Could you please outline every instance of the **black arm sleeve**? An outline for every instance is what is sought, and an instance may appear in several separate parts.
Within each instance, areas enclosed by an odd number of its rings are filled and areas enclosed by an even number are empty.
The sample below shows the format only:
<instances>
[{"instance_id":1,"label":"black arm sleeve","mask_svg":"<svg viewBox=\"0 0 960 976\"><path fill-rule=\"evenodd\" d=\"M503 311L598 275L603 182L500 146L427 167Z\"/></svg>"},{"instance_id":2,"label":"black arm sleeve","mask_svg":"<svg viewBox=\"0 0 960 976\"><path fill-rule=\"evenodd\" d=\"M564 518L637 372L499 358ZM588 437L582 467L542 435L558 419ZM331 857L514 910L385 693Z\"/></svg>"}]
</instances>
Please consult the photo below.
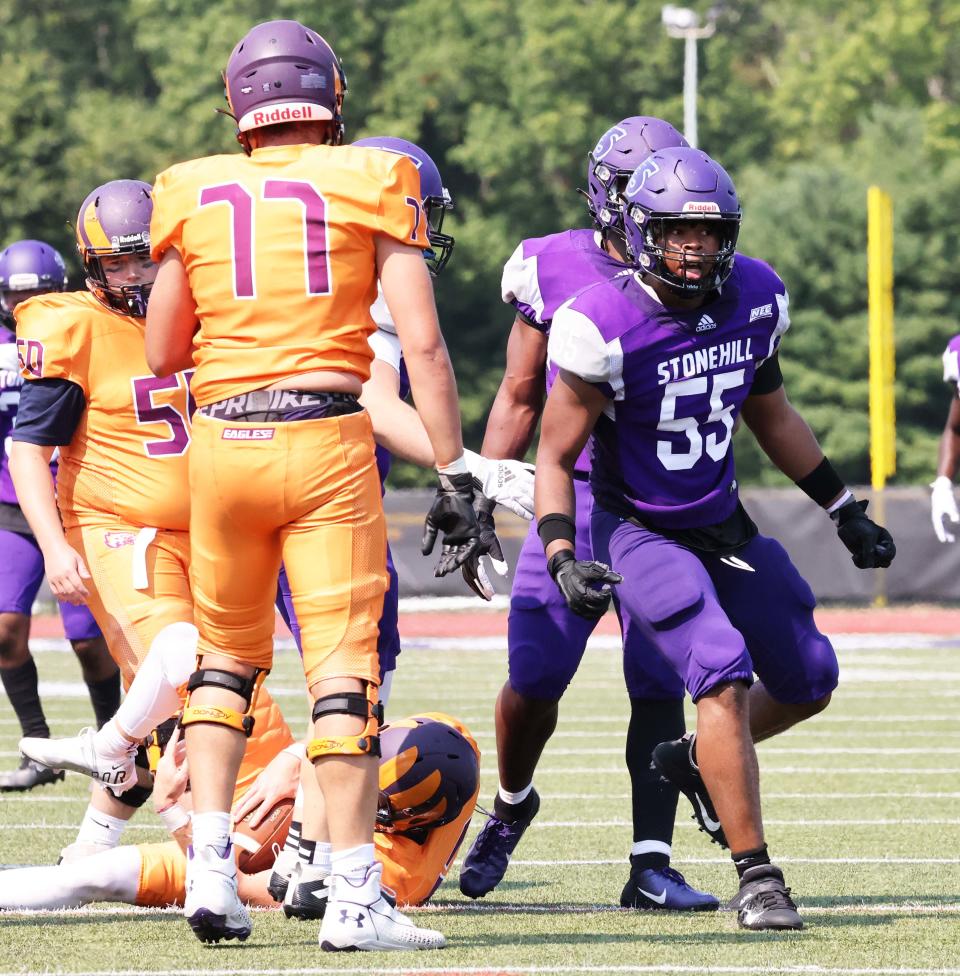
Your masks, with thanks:
<instances>
[{"instance_id":1,"label":"black arm sleeve","mask_svg":"<svg viewBox=\"0 0 960 976\"><path fill-rule=\"evenodd\" d=\"M750 391L750 395L761 394L767 394L777 391L783 384L783 377L779 364L778 353L763 362L760 367L756 370Z\"/></svg>"},{"instance_id":2,"label":"black arm sleeve","mask_svg":"<svg viewBox=\"0 0 960 976\"><path fill-rule=\"evenodd\" d=\"M85 396L80 386L69 380L57 378L26 381L21 389L17 418L12 434L12 440L44 446L63 446L69 444L72 439L86 406Z\"/></svg>"}]
</instances>

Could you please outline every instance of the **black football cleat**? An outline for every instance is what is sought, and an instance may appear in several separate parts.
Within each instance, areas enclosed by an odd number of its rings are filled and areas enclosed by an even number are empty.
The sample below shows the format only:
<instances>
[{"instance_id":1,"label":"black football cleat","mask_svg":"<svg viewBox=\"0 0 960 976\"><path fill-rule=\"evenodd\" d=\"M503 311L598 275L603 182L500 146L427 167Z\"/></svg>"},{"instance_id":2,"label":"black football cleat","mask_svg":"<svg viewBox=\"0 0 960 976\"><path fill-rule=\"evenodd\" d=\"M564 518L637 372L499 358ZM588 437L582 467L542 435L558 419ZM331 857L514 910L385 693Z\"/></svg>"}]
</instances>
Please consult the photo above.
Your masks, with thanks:
<instances>
[{"instance_id":1,"label":"black football cleat","mask_svg":"<svg viewBox=\"0 0 960 976\"><path fill-rule=\"evenodd\" d=\"M765 864L748 869L740 880L738 922L740 927L754 931L785 930L800 930L805 926L791 895L791 889L786 886L782 871L773 865Z\"/></svg>"},{"instance_id":2,"label":"black football cleat","mask_svg":"<svg viewBox=\"0 0 960 976\"><path fill-rule=\"evenodd\" d=\"M652 768L687 797L693 808L693 817L701 828L712 840L725 849L729 846L712 801L704 783L699 769L693 761L692 748L695 733L688 733L680 739L661 743L654 748L652 755Z\"/></svg>"},{"instance_id":3,"label":"black football cleat","mask_svg":"<svg viewBox=\"0 0 960 976\"><path fill-rule=\"evenodd\" d=\"M330 875L328 870L322 872L316 866L298 862L290 876L288 885L283 902L283 910L286 918L295 918L301 921L317 921L323 919L329 900L329 885Z\"/></svg>"},{"instance_id":4,"label":"black football cleat","mask_svg":"<svg viewBox=\"0 0 960 976\"><path fill-rule=\"evenodd\" d=\"M31 790L38 786L50 784L63 780L65 775L63 770L52 769L28 758L23 757L17 769L0 773L0 792L23 792Z\"/></svg>"}]
</instances>

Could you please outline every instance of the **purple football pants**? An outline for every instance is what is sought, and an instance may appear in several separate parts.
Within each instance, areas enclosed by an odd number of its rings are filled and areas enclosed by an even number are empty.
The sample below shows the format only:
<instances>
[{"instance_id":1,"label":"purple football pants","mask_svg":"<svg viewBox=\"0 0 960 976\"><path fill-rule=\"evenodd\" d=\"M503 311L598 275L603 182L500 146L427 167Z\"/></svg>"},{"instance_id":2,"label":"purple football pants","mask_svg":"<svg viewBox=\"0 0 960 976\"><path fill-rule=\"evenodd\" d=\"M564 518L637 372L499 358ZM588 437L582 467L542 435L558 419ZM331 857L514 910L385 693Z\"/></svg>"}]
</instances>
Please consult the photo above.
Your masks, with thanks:
<instances>
[{"instance_id":1,"label":"purple football pants","mask_svg":"<svg viewBox=\"0 0 960 976\"><path fill-rule=\"evenodd\" d=\"M596 623L582 618L570 611L548 571L542 545L534 523L530 528L516 565L508 622L509 682L514 691L528 698L557 701L561 698L577 670ZM683 699L683 683L669 664L659 654L643 632L624 615L620 614L624 648L623 665L626 687L631 698L662 700ZM590 539L590 529L593 500L588 483L575 481L577 535L576 554L578 559L594 559Z\"/></svg>"},{"instance_id":2,"label":"purple football pants","mask_svg":"<svg viewBox=\"0 0 960 976\"><path fill-rule=\"evenodd\" d=\"M833 647L814 624L815 597L778 541L759 535L727 558L694 551L597 507L593 511L592 536L596 558L611 565L625 580L615 588L615 598L625 615L681 676L694 701L721 683L740 680L752 683L754 672L777 701L794 704L816 701L831 692L838 684L838 663Z\"/></svg>"},{"instance_id":3,"label":"purple football pants","mask_svg":"<svg viewBox=\"0 0 960 976\"><path fill-rule=\"evenodd\" d=\"M0 612L31 616L33 606L44 575L43 559L39 546L33 537L6 530L0 530ZM70 640L88 640L101 636L101 632L87 606L60 602L59 609L66 637Z\"/></svg>"},{"instance_id":4,"label":"purple football pants","mask_svg":"<svg viewBox=\"0 0 960 976\"><path fill-rule=\"evenodd\" d=\"M392 554L388 544L387 551L387 568L389 584L384 600L383 610L379 623L378 651L380 664L380 675L381 681L387 672L394 670L400 650L400 639L398 627L398 577L392 558ZM291 633L302 656L300 629L293 604L289 583L283 566L280 568L276 605Z\"/></svg>"}]
</instances>

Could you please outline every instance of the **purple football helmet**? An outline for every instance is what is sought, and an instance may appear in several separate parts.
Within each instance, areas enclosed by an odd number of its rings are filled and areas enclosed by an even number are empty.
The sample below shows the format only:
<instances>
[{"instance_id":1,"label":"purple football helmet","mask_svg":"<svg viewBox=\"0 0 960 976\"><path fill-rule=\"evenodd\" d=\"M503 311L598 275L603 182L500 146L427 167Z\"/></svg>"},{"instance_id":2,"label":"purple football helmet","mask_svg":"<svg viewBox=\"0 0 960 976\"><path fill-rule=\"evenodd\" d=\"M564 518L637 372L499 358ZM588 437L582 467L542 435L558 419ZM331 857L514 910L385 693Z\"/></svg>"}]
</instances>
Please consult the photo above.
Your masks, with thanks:
<instances>
[{"instance_id":1,"label":"purple football helmet","mask_svg":"<svg viewBox=\"0 0 960 976\"><path fill-rule=\"evenodd\" d=\"M331 144L341 143L343 133L342 104L347 88L346 79L338 58L322 36L294 20L275 20L258 24L243 37L233 50L223 75L227 100L239 130L241 145L247 146L242 134L256 128L287 122L333 120Z\"/></svg>"},{"instance_id":2,"label":"purple football helmet","mask_svg":"<svg viewBox=\"0 0 960 976\"><path fill-rule=\"evenodd\" d=\"M473 747L462 733L442 719L448 718L438 713L415 716L383 726L380 735L381 755L379 771L379 796L376 830L401 833L441 826L455 820L476 791L479 779L479 764Z\"/></svg>"},{"instance_id":3,"label":"purple football helmet","mask_svg":"<svg viewBox=\"0 0 960 976\"><path fill-rule=\"evenodd\" d=\"M643 273L666 283L679 294L692 296L716 290L732 273L741 218L741 210L735 188L728 174L717 162L696 148L665 148L651 155L636 168L625 189L624 222L628 255ZM673 274L666 268L664 243L667 224L678 221L715 223L721 241L717 253L691 252L690 269L712 261L710 270L693 280L686 279L687 252L675 252L675 256L683 254L681 274Z\"/></svg>"},{"instance_id":4,"label":"purple football helmet","mask_svg":"<svg viewBox=\"0 0 960 976\"><path fill-rule=\"evenodd\" d=\"M67 276L64 260L58 251L45 242L28 239L12 243L0 252L0 323L12 330L16 329L12 311L24 296L16 293L38 293L66 290Z\"/></svg>"},{"instance_id":5,"label":"purple football helmet","mask_svg":"<svg viewBox=\"0 0 960 976\"><path fill-rule=\"evenodd\" d=\"M137 284L114 284L110 282L101 259L132 254L150 255L150 224L153 206L151 185L141 181L120 179L108 182L92 191L83 202L78 214L76 226L77 245L87 277L86 286L97 299L108 308L137 317L145 317L152 282Z\"/></svg>"},{"instance_id":6,"label":"purple football helmet","mask_svg":"<svg viewBox=\"0 0 960 976\"><path fill-rule=\"evenodd\" d=\"M624 119L606 131L588 156L587 187L588 208L597 227L602 230L609 229L623 234L622 206L624 190L634 169L649 155L663 148L688 146L687 140L670 123L655 117L636 116Z\"/></svg>"},{"instance_id":7,"label":"purple football helmet","mask_svg":"<svg viewBox=\"0 0 960 976\"><path fill-rule=\"evenodd\" d=\"M353 145L361 147L375 148L409 157L415 165L419 173L424 213L428 223L428 237L432 249L423 253L432 275L437 276L450 259L455 242L453 237L441 232L445 212L453 209L453 202L450 193L443 185L438 168L427 152L412 142L394 137L370 137L356 141Z\"/></svg>"}]
</instances>

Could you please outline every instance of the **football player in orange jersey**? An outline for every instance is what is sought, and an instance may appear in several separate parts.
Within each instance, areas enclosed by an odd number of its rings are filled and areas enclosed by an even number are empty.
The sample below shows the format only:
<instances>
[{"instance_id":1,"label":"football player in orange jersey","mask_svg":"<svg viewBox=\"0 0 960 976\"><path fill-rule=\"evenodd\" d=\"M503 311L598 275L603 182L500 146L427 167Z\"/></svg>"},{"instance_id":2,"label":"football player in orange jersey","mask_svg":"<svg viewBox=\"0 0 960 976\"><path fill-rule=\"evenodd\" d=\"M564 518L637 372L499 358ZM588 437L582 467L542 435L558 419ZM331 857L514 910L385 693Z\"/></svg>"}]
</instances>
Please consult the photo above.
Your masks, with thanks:
<instances>
[{"instance_id":1,"label":"football player in orange jersey","mask_svg":"<svg viewBox=\"0 0 960 976\"><path fill-rule=\"evenodd\" d=\"M442 882L466 834L479 790L479 748L465 725L442 713L425 713L390 724L383 729L384 752L379 764L379 800L375 838L377 860L383 865L384 882L395 892L398 905L425 904ZM72 909L98 900L161 907L184 902L186 860L183 854L191 839L189 819L180 806L188 774L175 738L158 765L154 801L175 841L124 846L56 867L28 867L0 872L0 910ZM238 874L239 892L244 902L263 908L279 908L267 891L269 869L255 874ZM286 750L279 738L260 753L259 763L279 762ZM253 774L259 769L250 753L255 737L251 738L242 769Z\"/></svg>"},{"instance_id":2,"label":"football player in orange jersey","mask_svg":"<svg viewBox=\"0 0 960 976\"><path fill-rule=\"evenodd\" d=\"M169 624L194 618L188 578L188 511L186 451L189 438L188 377L182 373L160 381L148 369L144 349L144 318L149 291L157 270L149 255L150 185L135 180L115 180L96 189L83 202L77 220L77 240L87 277L85 290L39 295L16 307L17 345L24 382L11 452L11 470L23 509L43 553L50 587L57 598L89 606L128 685L156 635ZM145 732L109 722L97 734L89 730L74 740L23 739L20 749L31 759L56 768L84 768L120 797L96 790L70 856L116 844L127 819L149 797L149 776L135 773L136 744ZM48 462L56 446L61 450L56 494Z\"/></svg>"},{"instance_id":3,"label":"football player in orange jersey","mask_svg":"<svg viewBox=\"0 0 960 976\"><path fill-rule=\"evenodd\" d=\"M193 779L193 839L185 914L201 941L248 937L251 924L237 896L235 863L229 841L230 800L257 689L272 661L273 599L281 559L286 568L302 633L305 673L313 702L314 738L307 748L327 803L334 884L319 940L325 950L432 948L445 944L441 933L418 929L383 899L371 838L376 806L378 731L376 638L385 585L386 538L369 418L356 401L370 368L371 307L379 278L405 351L411 382L436 457L441 485L426 522L423 551L431 552L439 530L445 533L439 574L460 566L480 545L471 478L463 458L455 380L438 326L429 275L420 253L428 247L416 170L409 158L340 145L345 80L337 58L321 36L294 21L272 21L253 28L234 49L225 72L226 92L246 155L208 157L174 166L156 178L151 243L160 267L148 315L147 357L157 376L197 365L192 388L197 401L190 466L192 576L200 637L200 660L182 720Z\"/></svg>"}]
</instances>

